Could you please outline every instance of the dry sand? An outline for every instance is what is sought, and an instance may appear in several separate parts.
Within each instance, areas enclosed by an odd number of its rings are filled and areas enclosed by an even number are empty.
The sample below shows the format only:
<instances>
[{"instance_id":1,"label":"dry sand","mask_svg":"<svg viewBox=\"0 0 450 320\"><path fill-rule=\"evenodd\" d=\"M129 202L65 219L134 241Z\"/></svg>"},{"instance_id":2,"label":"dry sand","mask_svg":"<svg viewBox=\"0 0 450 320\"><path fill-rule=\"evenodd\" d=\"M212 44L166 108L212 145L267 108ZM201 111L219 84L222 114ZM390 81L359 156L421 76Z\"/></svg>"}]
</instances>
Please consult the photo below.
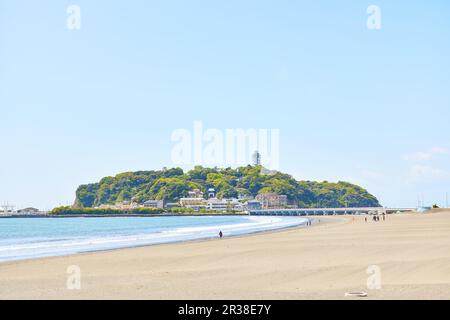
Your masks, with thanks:
<instances>
[{"instance_id":1,"label":"dry sand","mask_svg":"<svg viewBox=\"0 0 450 320\"><path fill-rule=\"evenodd\" d=\"M355 299L343 297L346 291L366 291L369 299L450 299L450 211L438 213L389 215L385 221L365 223L363 216L347 217L320 217L321 222L313 227L224 239L145 247L5 263L0 263L0 299L7 299L190 299ZM81 290L68 290L66 284L68 275L66 271L69 265L78 265L81 269ZM371 265L379 266L381 274L381 289L367 289L368 274L366 269Z\"/></svg>"}]
</instances>

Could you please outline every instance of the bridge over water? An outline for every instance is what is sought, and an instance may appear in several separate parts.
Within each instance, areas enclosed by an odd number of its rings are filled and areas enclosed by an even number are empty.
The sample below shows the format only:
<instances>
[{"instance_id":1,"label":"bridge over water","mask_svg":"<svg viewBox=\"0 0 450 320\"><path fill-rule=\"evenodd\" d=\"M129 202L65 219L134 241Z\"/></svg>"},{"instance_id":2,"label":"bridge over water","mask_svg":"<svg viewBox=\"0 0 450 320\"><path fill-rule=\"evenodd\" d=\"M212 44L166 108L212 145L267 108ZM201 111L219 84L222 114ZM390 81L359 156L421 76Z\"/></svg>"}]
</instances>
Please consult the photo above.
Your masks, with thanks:
<instances>
[{"instance_id":1,"label":"bridge over water","mask_svg":"<svg viewBox=\"0 0 450 320\"><path fill-rule=\"evenodd\" d=\"M400 212L406 212L415 211L415 208L396 208L374 207L362 207L356 208L305 208L283 209L268 209L250 210L249 213L251 215L262 215L279 216L277 215L286 216L300 216L323 215L341 215L348 214L352 215L367 214L375 215L380 214L386 214Z\"/></svg>"}]
</instances>

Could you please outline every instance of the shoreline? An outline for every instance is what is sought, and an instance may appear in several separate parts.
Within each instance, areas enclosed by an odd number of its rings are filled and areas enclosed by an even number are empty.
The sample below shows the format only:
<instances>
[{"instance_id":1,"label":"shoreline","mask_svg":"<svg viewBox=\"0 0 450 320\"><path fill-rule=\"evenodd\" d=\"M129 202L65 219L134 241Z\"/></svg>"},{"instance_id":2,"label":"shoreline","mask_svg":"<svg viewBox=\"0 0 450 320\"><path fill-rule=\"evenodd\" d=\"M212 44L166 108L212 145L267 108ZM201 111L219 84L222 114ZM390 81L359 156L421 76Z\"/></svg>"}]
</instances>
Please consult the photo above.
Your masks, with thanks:
<instances>
[{"instance_id":1,"label":"shoreline","mask_svg":"<svg viewBox=\"0 0 450 320\"><path fill-rule=\"evenodd\" d=\"M342 216L320 217L321 222L306 228L294 228L256 233L213 240L203 240L138 247L22 261L11 261L0 264L0 298L5 299L218 299L353 299L344 296L347 291L367 291L369 299L450 299L450 211L438 213L420 214L406 214L390 216L383 222L364 222L364 216ZM66 288L67 268L72 265L80 266L82 290L70 290ZM367 268L373 265L380 266L382 285L380 290L367 289Z\"/></svg>"},{"instance_id":2,"label":"shoreline","mask_svg":"<svg viewBox=\"0 0 450 320\"><path fill-rule=\"evenodd\" d=\"M67 253L45 256L40 256L10 260L0 261L0 265L10 263L28 261L34 261L34 260L73 256L87 254L93 254L97 253L131 249L166 245L174 245L184 243L190 243L207 241L218 240L223 240L216 237L218 236L207 236L203 237L190 239L182 239L158 243L136 244L130 244L129 246L121 247L87 250L74 253ZM296 217L302 220L308 220L313 224L310 226L306 226L304 221L296 225L280 227L276 227L272 229L264 229L235 234L227 235L224 238L230 239L231 238L245 237L259 234L277 232L281 232L285 230L296 229L300 229L314 226L316 220L321 220L308 217ZM221 217L226 216L233 217L237 215L221 215ZM212 217L216 217L209 215L200 215L198 216ZM113 216L117 218L121 216ZM242 215L245 216L251 217L248 215ZM174 217L179 217L178 215ZM95 218L91 216L90 218Z\"/></svg>"},{"instance_id":3,"label":"shoreline","mask_svg":"<svg viewBox=\"0 0 450 320\"><path fill-rule=\"evenodd\" d=\"M33 261L48 259L70 257L81 255L91 255L99 253L112 252L116 252L128 250L132 249L161 246L168 246L180 244L199 243L213 241L221 241L226 239L243 238L260 235L267 234L278 233L293 230L303 229L307 227L303 224L298 225L285 227L266 230L255 231L247 233L242 234L230 235L220 239L216 238L218 236L194 239L180 240L172 242L149 244L135 245L128 247L105 249L94 250L81 252L77 253L72 253L61 255L39 257L22 259L18 260L14 260L0 261L0 267L3 265L10 264ZM309 228L316 227L320 226L313 223ZM325 225L331 222L329 221L324 222L320 225ZM342 219L343 222L346 219Z\"/></svg>"}]
</instances>

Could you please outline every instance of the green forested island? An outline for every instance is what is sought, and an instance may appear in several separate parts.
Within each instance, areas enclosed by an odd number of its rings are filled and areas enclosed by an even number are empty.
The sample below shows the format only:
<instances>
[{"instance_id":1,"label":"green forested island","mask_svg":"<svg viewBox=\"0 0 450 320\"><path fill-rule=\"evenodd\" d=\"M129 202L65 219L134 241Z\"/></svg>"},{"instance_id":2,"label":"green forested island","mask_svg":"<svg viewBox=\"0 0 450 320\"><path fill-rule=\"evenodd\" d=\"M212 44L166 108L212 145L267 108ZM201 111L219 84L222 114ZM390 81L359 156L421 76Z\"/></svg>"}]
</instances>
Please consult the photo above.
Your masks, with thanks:
<instances>
[{"instance_id":1,"label":"green forested island","mask_svg":"<svg viewBox=\"0 0 450 320\"><path fill-rule=\"evenodd\" d=\"M253 197L261 193L272 192L287 196L289 204L301 207L371 207L380 206L378 200L364 189L351 183L340 181L336 183L328 182L298 181L288 174L268 171L261 166L249 166L234 168L208 168L197 166L185 173L181 168L175 168L152 171L125 172L114 176L103 177L98 183L80 185L76 191L76 198L74 206L80 208L88 208L97 207L103 204L113 204L125 201L131 201L142 203L147 200L165 200L169 202L176 202L181 198L187 196L188 190L199 189L206 194L207 188L215 188L218 198L231 198L241 196Z\"/></svg>"}]
</instances>

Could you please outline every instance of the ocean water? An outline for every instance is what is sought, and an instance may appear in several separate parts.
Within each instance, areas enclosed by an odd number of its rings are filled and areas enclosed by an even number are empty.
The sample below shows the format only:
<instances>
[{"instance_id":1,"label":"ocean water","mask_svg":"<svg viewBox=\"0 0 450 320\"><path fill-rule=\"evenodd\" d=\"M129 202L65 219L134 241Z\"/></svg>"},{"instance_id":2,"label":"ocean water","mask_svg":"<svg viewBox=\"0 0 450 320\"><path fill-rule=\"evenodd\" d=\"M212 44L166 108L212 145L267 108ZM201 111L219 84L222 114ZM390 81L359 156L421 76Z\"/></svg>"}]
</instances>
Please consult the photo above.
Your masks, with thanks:
<instances>
[{"instance_id":1,"label":"ocean water","mask_svg":"<svg viewBox=\"0 0 450 320\"><path fill-rule=\"evenodd\" d=\"M166 243L217 237L220 229L225 237L303 225L307 222L307 218L293 217L281 217L225 216L188 216L186 217L117 217L85 218L81 217L65 218L10 218L0 219L0 262L52 256L56 256L145 245Z\"/></svg>"}]
</instances>

